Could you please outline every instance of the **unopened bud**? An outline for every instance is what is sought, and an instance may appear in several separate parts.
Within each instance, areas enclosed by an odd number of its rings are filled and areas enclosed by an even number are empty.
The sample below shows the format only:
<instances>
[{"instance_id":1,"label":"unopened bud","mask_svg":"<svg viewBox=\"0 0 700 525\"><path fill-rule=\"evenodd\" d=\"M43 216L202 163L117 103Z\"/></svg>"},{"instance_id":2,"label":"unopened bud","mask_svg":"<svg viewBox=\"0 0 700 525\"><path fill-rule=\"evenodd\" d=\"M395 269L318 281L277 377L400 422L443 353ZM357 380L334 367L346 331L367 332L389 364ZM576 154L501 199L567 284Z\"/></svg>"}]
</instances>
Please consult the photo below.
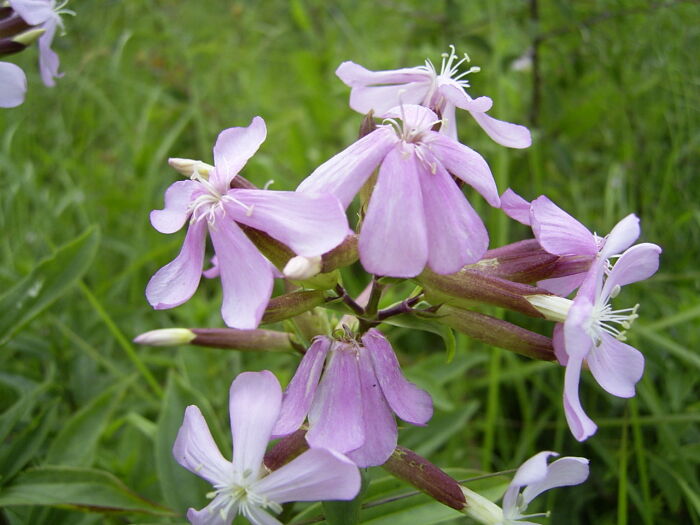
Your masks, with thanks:
<instances>
[{"instance_id":1,"label":"unopened bud","mask_svg":"<svg viewBox=\"0 0 700 525\"><path fill-rule=\"evenodd\" d=\"M203 177L207 178L210 172L214 167L208 164L198 160L179 158L169 158L168 163L171 167L183 175L190 177L194 174L197 173Z\"/></svg>"},{"instance_id":2,"label":"unopened bud","mask_svg":"<svg viewBox=\"0 0 700 525\"><path fill-rule=\"evenodd\" d=\"M184 328L171 328L167 329L160 329L149 331L138 336L134 340L135 343L149 346L171 346L187 344L193 341L196 337L195 333L188 329Z\"/></svg>"},{"instance_id":3,"label":"unopened bud","mask_svg":"<svg viewBox=\"0 0 700 525\"><path fill-rule=\"evenodd\" d=\"M316 275L320 272L322 259L321 256L309 257L299 256L295 256L288 261L283 270L285 277L295 280L303 280L308 279Z\"/></svg>"},{"instance_id":4,"label":"unopened bud","mask_svg":"<svg viewBox=\"0 0 700 525\"><path fill-rule=\"evenodd\" d=\"M291 352L299 349L298 344L290 333L259 329L241 330L231 328L213 329L202 329L194 328L195 337L190 343L195 345L219 348L226 348L243 351L284 352Z\"/></svg>"},{"instance_id":5,"label":"unopened bud","mask_svg":"<svg viewBox=\"0 0 700 525\"><path fill-rule=\"evenodd\" d=\"M301 428L296 431L284 437L271 448L264 456L264 465L271 470L276 470L291 461L309 448L308 444L305 438L307 430L305 428Z\"/></svg>"},{"instance_id":6,"label":"unopened bud","mask_svg":"<svg viewBox=\"0 0 700 525\"><path fill-rule=\"evenodd\" d=\"M373 110L369 110L371 111L365 115L360 126L358 135L358 139L360 139L374 131L377 127L374 119L374 115Z\"/></svg>"},{"instance_id":7,"label":"unopened bud","mask_svg":"<svg viewBox=\"0 0 700 525\"><path fill-rule=\"evenodd\" d=\"M9 16L4 17L0 17L0 38L16 36L17 34L30 28L31 26L24 21L19 15L11 11Z\"/></svg>"},{"instance_id":8,"label":"unopened bud","mask_svg":"<svg viewBox=\"0 0 700 525\"><path fill-rule=\"evenodd\" d=\"M486 525L498 525L504 523L504 517L502 508L479 494L465 487L461 487L468 503L461 511L468 516L479 523Z\"/></svg>"},{"instance_id":9,"label":"unopened bud","mask_svg":"<svg viewBox=\"0 0 700 525\"><path fill-rule=\"evenodd\" d=\"M325 295L323 291L311 290L302 290L289 293L273 298L269 301L261 321L264 324L278 322L299 315L312 309L324 303L325 299Z\"/></svg>"},{"instance_id":10,"label":"unopened bud","mask_svg":"<svg viewBox=\"0 0 700 525\"><path fill-rule=\"evenodd\" d=\"M524 297L547 319L559 323L565 322L573 301L565 298L553 295L538 294Z\"/></svg>"}]
</instances>

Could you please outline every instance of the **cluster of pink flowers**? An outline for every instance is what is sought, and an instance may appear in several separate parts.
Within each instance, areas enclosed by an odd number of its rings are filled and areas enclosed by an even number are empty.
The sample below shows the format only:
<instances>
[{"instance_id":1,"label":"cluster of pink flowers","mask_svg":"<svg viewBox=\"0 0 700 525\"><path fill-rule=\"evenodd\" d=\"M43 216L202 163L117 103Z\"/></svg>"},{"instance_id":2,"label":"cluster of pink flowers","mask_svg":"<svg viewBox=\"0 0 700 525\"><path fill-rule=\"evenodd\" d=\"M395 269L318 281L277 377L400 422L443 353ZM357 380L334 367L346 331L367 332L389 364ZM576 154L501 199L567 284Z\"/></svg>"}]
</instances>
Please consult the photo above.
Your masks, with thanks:
<instances>
[{"instance_id":1,"label":"cluster of pink flowers","mask_svg":"<svg viewBox=\"0 0 700 525\"><path fill-rule=\"evenodd\" d=\"M248 228L263 232L305 261L319 261L353 234L344 211L369 180L374 184L357 229L357 249L362 267L375 277L418 278L426 272L449 276L483 259L490 243L487 230L459 187L464 181L492 205L533 229L536 251L583 264L586 269L539 280L537 292L523 298L555 323L552 342L557 359L565 367L564 410L573 435L583 441L597 429L581 407L577 391L584 362L598 383L613 396L632 397L645 365L641 353L623 342L624 333L636 317L637 307L613 311L610 303L623 285L648 278L657 270L660 247L646 243L630 247L640 234L638 217L629 214L605 238L594 234L544 196L528 202L510 190L500 195L486 160L478 153L457 140L456 107L467 111L495 142L511 148L527 148L532 140L528 128L489 117L492 101L487 97L471 98L465 75L479 70L473 67L460 75L453 48L444 58L439 74L429 61L424 66L388 71L371 71L351 62L342 63L336 73L351 88L350 107L381 119L362 138L318 167L293 192L241 187L235 179L266 138L264 119L256 116L248 127L229 128L220 133L213 150L213 166L197 160L171 159L170 164L189 179L174 183L165 191L165 208L151 212L151 225L169 235L189 224L180 254L153 276L145 291L149 302L156 309L172 308L186 302L197 289L203 272L207 233L213 245L215 266L204 275L220 277L223 292L222 319L232 329L253 330L260 324L272 293L274 278L285 277L246 234ZM189 406L173 452L180 464L214 484L213 500L203 511L190 510L188 518L196 524L228 524L239 513L257 525L279 523L273 516L287 500L354 499L360 487L358 468L385 464L397 447L398 433L394 415L414 425L427 425L433 411L431 396L404 378L391 344L377 328L382 318L352 302L365 316L359 326L341 320L335 332L317 334L283 395L272 372L242 373L231 386L230 411L234 446L232 463L220 456L198 408ZM563 458L548 466L546 460L553 452L543 452L525 463L517 473L500 509L484 511L483 523L522 523L524 507L534 496L552 487L582 483L588 475L587 459ZM308 451L270 473L262 461L268 440L290 435L303 427ZM573 300L565 298L578 288Z\"/></svg>"},{"instance_id":2,"label":"cluster of pink flowers","mask_svg":"<svg viewBox=\"0 0 700 525\"><path fill-rule=\"evenodd\" d=\"M73 12L64 8L65 3L57 6L55 0L8 0L10 10L0 18L0 26L17 27L21 31L27 30L36 32L38 36L39 58L39 68L42 80L46 86L51 87L55 85L55 79L63 75L59 73L59 57L51 47L56 31L63 28L61 14L73 14ZM7 62L0 62L0 107L9 108L18 106L23 103L27 87L27 81L25 73L17 65ZM23 49L25 45L17 45L10 48L9 52L16 52Z\"/></svg>"}]
</instances>

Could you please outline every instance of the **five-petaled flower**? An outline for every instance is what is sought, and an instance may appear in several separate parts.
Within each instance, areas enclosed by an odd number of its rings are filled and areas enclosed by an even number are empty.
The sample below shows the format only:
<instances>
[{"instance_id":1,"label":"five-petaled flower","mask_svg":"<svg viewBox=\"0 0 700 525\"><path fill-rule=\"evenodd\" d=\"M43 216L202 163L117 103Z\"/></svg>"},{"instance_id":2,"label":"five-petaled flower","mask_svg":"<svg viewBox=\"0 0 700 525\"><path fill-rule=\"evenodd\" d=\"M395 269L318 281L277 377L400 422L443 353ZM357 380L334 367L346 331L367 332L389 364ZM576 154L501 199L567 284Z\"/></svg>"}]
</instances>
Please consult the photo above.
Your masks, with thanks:
<instances>
[{"instance_id":1,"label":"five-petaled flower","mask_svg":"<svg viewBox=\"0 0 700 525\"><path fill-rule=\"evenodd\" d=\"M231 182L267 136L263 118L255 117L249 127L230 128L221 132L214 147L214 167L195 161L176 160L172 163L181 171L186 163L192 180L175 182L165 192L165 209L151 211L151 224L162 233L175 233L189 220L190 224L180 254L155 274L147 285L146 294L150 304L157 309L173 308L187 301L197 289L202 273L207 230L211 238L215 252L218 270L208 271L208 276L220 275L223 291L222 316L227 325L241 329L252 329L258 325L272 292L273 278L279 273L259 251L236 223L240 223L263 231L288 246L299 255L318 256L338 245L348 233L347 219L343 209L336 198L328 194L311 196L293 192L230 188Z\"/></svg>"},{"instance_id":2,"label":"five-petaled flower","mask_svg":"<svg viewBox=\"0 0 700 525\"><path fill-rule=\"evenodd\" d=\"M456 272L465 265L479 260L488 247L488 234L481 220L452 179L451 174L472 186L494 207L500 206L499 195L491 171L481 155L447 136L431 130L439 118L430 109L417 105L409 104L394 108L384 115L387 122L320 166L300 184L297 191L309 194L333 193L346 208L378 165L379 171L359 237L360 259L365 269L373 274L397 277L412 277L418 275L427 264L435 273L446 274Z\"/></svg>"},{"instance_id":3,"label":"five-petaled flower","mask_svg":"<svg viewBox=\"0 0 700 525\"><path fill-rule=\"evenodd\" d=\"M301 426L308 412L309 429L305 437L310 446L328 448L344 453L360 467L365 467L383 464L395 449L397 442L397 428L393 413L406 421L419 425L425 424L432 415L432 401L430 395L405 379L390 343L378 330L372 329L363 335L360 342L353 340L333 340L324 336L317 337L306 353L286 390L280 418L272 434L285 435ZM325 372L321 375L326 360Z\"/></svg>"},{"instance_id":4,"label":"five-petaled flower","mask_svg":"<svg viewBox=\"0 0 700 525\"><path fill-rule=\"evenodd\" d=\"M456 107L467 110L482 128L493 140L502 145L514 148L525 148L531 145L531 135L526 127L498 120L485 114L491 109L492 103L491 98L482 96L474 99L465 91L469 84L465 78L467 74L478 71L480 68L473 67L459 74L459 65L468 60L467 56L455 63L457 58L454 47L450 45L450 54L444 53L439 74L429 59L423 66L384 71L371 71L350 61L342 63L335 72L346 85L351 86L350 108L365 114L371 111L381 116L392 108L401 104L417 104L430 108L441 116L440 131L457 140L457 131L455 120Z\"/></svg>"},{"instance_id":5,"label":"five-petaled flower","mask_svg":"<svg viewBox=\"0 0 700 525\"><path fill-rule=\"evenodd\" d=\"M221 454L199 409L195 406L187 407L184 419L173 448L174 457L184 467L211 483L215 490L208 495L213 500L202 510L189 509L187 517L194 525L229 525L238 513L256 525L273 525L281 523L269 513L278 514L282 509L281 504L291 501L348 500L356 497L361 483L359 471L351 461L339 453L320 448L312 448L277 470L269 472L263 463L265 451L280 410L282 399L281 387L273 374L269 371L241 373L233 382L230 389L230 415L233 444L233 461L229 462Z\"/></svg>"}]
</instances>

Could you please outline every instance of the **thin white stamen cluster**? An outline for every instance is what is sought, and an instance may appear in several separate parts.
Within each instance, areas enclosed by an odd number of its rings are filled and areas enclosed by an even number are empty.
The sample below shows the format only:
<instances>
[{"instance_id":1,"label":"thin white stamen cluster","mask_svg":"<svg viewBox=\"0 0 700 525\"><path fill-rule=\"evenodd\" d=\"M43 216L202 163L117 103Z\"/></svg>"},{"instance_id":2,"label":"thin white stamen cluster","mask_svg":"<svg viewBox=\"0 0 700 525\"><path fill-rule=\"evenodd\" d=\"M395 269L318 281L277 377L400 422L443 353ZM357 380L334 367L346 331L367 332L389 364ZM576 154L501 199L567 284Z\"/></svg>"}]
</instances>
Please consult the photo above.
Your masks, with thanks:
<instances>
[{"instance_id":1,"label":"thin white stamen cluster","mask_svg":"<svg viewBox=\"0 0 700 525\"><path fill-rule=\"evenodd\" d=\"M250 508L256 508L268 509L278 515L283 509L280 504L251 490L250 486L233 483L225 485L221 484L213 486L216 490L206 494L207 498L212 499L219 497L219 502L209 509L213 513L218 513L222 520L227 520L232 513L240 513L249 520L253 517L250 512Z\"/></svg>"},{"instance_id":2,"label":"thin white stamen cluster","mask_svg":"<svg viewBox=\"0 0 700 525\"><path fill-rule=\"evenodd\" d=\"M432 79L432 85L425 97L423 104L437 109L438 103L432 100L436 90L440 82L453 84L463 89L470 87L470 82L465 78L468 74L479 72L481 68L473 66L459 74L459 67L465 62L469 63L470 59L467 53L455 63L458 58L454 46L450 45L450 53L441 53L442 61L439 75L430 59L426 59L424 66L417 66L428 73Z\"/></svg>"},{"instance_id":3,"label":"thin white stamen cluster","mask_svg":"<svg viewBox=\"0 0 700 525\"><path fill-rule=\"evenodd\" d=\"M241 202L231 195L221 193L211 184L206 175L201 173L196 166L190 178L195 181L199 182L208 192L200 195L190 203L189 210L192 215L192 221L197 222L205 218L210 226L214 226L217 212L222 209L225 202L232 202L238 204L246 210L246 216L251 216L255 206L249 206Z\"/></svg>"},{"instance_id":4,"label":"thin white stamen cluster","mask_svg":"<svg viewBox=\"0 0 700 525\"><path fill-rule=\"evenodd\" d=\"M601 344L602 340L601 336L603 331L621 341L626 341L626 332L631 326L635 320L639 317L637 313L640 304L637 304L631 308L613 310L609 302L604 303L601 301L594 306L587 329L588 333L594 341L597 346ZM619 287L614 287L611 297L616 296L619 291Z\"/></svg>"}]
</instances>

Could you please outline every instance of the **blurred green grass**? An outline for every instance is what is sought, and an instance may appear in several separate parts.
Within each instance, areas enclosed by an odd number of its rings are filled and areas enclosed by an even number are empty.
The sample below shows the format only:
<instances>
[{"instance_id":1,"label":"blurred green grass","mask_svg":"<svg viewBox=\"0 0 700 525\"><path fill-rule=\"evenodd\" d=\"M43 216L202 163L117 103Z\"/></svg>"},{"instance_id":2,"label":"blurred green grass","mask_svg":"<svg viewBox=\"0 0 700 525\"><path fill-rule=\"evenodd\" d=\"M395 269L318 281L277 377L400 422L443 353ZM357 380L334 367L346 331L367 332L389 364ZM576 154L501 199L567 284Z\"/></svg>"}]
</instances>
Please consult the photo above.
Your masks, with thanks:
<instances>
[{"instance_id":1,"label":"blurred green grass","mask_svg":"<svg viewBox=\"0 0 700 525\"><path fill-rule=\"evenodd\" d=\"M562 369L523 359L458 337L458 356L447 366L439 339L387 329L411 377L431 390L439 409L430 427L402 429L401 439L443 466L501 470L511 468L540 449L591 457L592 478L582 487L554 492L545 499L555 524L700 523L698 356L700 225L699 153L700 147L700 28L698 3L592 0L588 2L541 1L339 2L305 1L227 2L130 1L75 2L70 5L79 15L66 20L68 35L55 41L65 75L52 90L39 84L34 49L14 58L31 76L25 106L0 113L1 290L8 288L57 247L96 223L103 233L98 256L84 280L1 349L0 410L19 397L12 385L36 385L53 373L44 403L56 403L58 418L46 437L47 448L65 420L108 388L135 376L129 339L145 330L174 326L221 326L217 283L205 283L190 302L176 310L153 312L142 295L149 276L177 252L182 235L161 236L148 225L148 210L162 206L162 192L177 176L165 163L170 155L211 160L211 146L221 128L246 125L255 114L265 117L269 138L242 173L260 185L274 179L273 189L291 189L316 166L354 140L360 117L347 108L348 90L333 74L340 61L352 60L374 70L419 65L428 56L435 62L450 43L468 53L483 72L470 76L472 94L494 98L493 116L533 126L534 146L526 151L507 150L491 142L466 115L458 115L461 140L487 157L502 191L509 185L528 198L545 193L597 232L607 232L621 216L634 212L642 218L643 240L663 247L662 269L652 281L631 287L625 300L641 302L641 319L631 332L631 342L646 355L647 367L636 398L629 401L609 397L588 377L583 383L583 405L601 427L596 437L580 445L569 436L560 406ZM154 425L163 420L162 401L139 376L117 405L101 433L92 465L109 471L152 501L169 502L159 485ZM294 356L254 356L207 349L135 349L163 389L170 374L210 404L221 425L216 437L226 442L226 393L233 375L244 369L272 368L284 384L295 368ZM17 508L4 513L8 523L120 523L124 520L57 510ZM493 245L522 238L528 233L475 199L474 204L488 221ZM537 40L539 98L533 95L535 72L513 68ZM40 448L28 465L42 464L46 453Z\"/></svg>"}]
</instances>

